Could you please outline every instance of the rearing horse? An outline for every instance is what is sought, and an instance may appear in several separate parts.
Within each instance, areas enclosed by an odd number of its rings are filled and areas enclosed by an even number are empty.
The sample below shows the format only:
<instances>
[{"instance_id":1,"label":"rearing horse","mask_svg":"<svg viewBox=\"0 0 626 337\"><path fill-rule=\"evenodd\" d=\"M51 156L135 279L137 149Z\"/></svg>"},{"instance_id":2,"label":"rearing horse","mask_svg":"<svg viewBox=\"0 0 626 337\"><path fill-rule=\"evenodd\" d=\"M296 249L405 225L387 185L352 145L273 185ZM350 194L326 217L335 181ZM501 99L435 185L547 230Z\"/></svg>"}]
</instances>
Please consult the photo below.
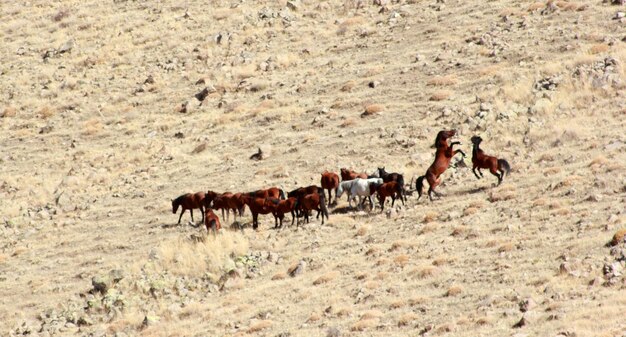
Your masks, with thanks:
<instances>
[{"instance_id":1,"label":"rearing horse","mask_svg":"<svg viewBox=\"0 0 626 337\"><path fill-rule=\"evenodd\" d=\"M461 150L453 150L453 145L461 145L458 141L453 142L448 145L448 139L452 137L456 134L456 130L442 130L437 135L435 142L436 151L435 160L427 170L424 176L419 177L416 182L416 189L418 192L418 199L422 197L423 179L426 178L429 184L428 195L431 201L433 200L432 195L433 192L439 196L441 195L433 190L441 183L440 175L449 167L451 159L455 154L460 153L465 157L465 153Z\"/></svg>"}]
</instances>

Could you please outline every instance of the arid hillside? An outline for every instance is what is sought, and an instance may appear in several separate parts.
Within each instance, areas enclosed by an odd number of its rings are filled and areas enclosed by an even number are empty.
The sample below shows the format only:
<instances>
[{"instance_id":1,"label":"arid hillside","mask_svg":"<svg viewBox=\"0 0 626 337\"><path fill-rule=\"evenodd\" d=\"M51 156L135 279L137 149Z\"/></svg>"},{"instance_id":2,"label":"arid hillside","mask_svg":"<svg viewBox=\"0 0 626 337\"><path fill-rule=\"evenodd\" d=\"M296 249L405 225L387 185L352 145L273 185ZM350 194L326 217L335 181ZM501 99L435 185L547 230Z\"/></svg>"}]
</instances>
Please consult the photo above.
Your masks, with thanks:
<instances>
[{"instance_id":1,"label":"arid hillside","mask_svg":"<svg viewBox=\"0 0 626 337\"><path fill-rule=\"evenodd\" d=\"M3 2L0 13L0 335L167 336L626 336L626 270L626 6L616 1L354 0L63 1ZM209 236L204 226L192 227L188 212L179 226L170 201L183 193L210 190L244 192L277 185L286 191L320 182L320 173L345 167L370 174L383 165L390 172L403 172L409 192L408 201L370 210L350 209L345 196L330 208L330 219L291 226L276 231L272 215L261 215L259 231L252 230L249 210L240 220L244 230L231 229L232 213L218 237ZM444 195L432 201L417 198L414 182L433 163L436 132L453 128L467 158L456 155L436 190ZM513 168L501 185L486 169L480 181L473 175L471 136L480 135L484 152L507 160ZM261 148L263 160L249 159Z\"/></svg>"}]
</instances>

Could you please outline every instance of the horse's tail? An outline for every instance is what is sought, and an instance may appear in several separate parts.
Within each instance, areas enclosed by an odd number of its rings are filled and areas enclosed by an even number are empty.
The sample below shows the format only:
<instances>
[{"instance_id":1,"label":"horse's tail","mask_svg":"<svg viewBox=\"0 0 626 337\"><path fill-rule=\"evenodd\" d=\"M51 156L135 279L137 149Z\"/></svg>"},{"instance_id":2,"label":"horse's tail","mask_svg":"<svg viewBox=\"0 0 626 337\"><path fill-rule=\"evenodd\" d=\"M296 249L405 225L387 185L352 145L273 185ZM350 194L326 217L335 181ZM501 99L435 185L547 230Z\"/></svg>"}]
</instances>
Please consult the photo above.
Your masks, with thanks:
<instances>
[{"instance_id":1,"label":"horse's tail","mask_svg":"<svg viewBox=\"0 0 626 337\"><path fill-rule=\"evenodd\" d=\"M425 175L417 178L416 183L416 189L418 193L418 201L420 197L421 199L423 187L423 180L425 177Z\"/></svg>"},{"instance_id":2,"label":"horse's tail","mask_svg":"<svg viewBox=\"0 0 626 337\"><path fill-rule=\"evenodd\" d=\"M511 169L509 164L506 160L502 159L498 159L498 166L499 170L503 172L503 178L505 171L507 176L509 175Z\"/></svg>"},{"instance_id":3,"label":"horse's tail","mask_svg":"<svg viewBox=\"0 0 626 337\"><path fill-rule=\"evenodd\" d=\"M287 198L285 191L283 189L279 189L280 195L280 199L282 200L286 200Z\"/></svg>"},{"instance_id":4,"label":"horse's tail","mask_svg":"<svg viewBox=\"0 0 626 337\"><path fill-rule=\"evenodd\" d=\"M401 201L405 202L404 201L403 197L404 189L404 185L399 183L398 183L396 187L396 191L400 197Z\"/></svg>"},{"instance_id":5,"label":"horse's tail","mask_svg":"<svg viewBox=\"0 0 626 337\"><path fill-rule=\"evenodd\" d=\"M399 175L397 181L400 187L401 195L403 196L405 194L404 181L403 175Z\"/></svg>"}]
</instances>

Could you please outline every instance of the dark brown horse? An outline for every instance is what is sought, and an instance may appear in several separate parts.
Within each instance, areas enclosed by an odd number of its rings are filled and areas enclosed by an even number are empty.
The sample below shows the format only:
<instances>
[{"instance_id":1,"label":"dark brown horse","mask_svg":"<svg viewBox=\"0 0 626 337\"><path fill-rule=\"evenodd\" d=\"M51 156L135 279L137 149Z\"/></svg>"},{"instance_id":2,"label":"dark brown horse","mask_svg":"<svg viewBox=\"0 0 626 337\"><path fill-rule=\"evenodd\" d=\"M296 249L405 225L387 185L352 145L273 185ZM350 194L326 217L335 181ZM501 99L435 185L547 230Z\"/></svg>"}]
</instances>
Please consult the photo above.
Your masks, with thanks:
<instances>
[{"instance_id":1,"label":"dark brown horse","mask_svg":"<svg viewBox=\"0 0 626 337\"><path fill-rule=\"evenodd\" d=\"M205 192L205 197L203 203L204 207L207 208L211 207L211 205L216 196L220 195L219 194L211 190L207 190L209 191Z\"/></svg>"},{"instance_id":2,"label":"dark brown horse","mask_svg":"<svg viewBox=\"0 0 626 337\"><path fill-rule=\"evenodd\" d=\"M392 197L392 203L391 205L393 208L396 198L400 199L404 206L403 190L402 186L396 181L390 181L377 186L376 189L381 208L381 213L384 209L385 201L387 197Z\"/></svg>"},{"instance_id":3,"label":"dark brown horse","mask_svg":"<svg viewBox=\"0 0 626 337\"><path fill-rule=\"evenodd\" d=\"M385 183L387 182L396 181L399 183L402 189L404 196L404 179L402 174L394 172L390 173L385 171L385 167L379 167L378 169L379 177L382 178Z\"/></svg>"},{"instance_id":4,"label":"dark brown horse","mask_svg":"<svg viewBox=\"0 0 626 337\"><path fill-rule=\"evenodd\" d=\"M327 171L325 171L325 172L321 174L321 184L322 188L328 190L328 206L330 206L331 205L332 193L331 193L334 188L335 192L336 195L336 192L337 188L339 185L339 176L335 173Z\"/></svg>"},{"instance_id":5,"label":"dark brown horse","mask_svg":"<svg viewBox=\"0 0 626 337\"><path fill-rule=\"evenodd\" d=\"M365 173L357 173L354 171L345 168L341 168L340 170L342 181L354 180L354 179L358 178L367 179L368 177L369 176Z\"/></svg>"},{"instance_id":6,"label":"dark brown horse","mask_svg":"<svg viewBox=\"0 0 626 337\"><path fill-rule=\"evenodd\" d=\"M253 220L253 229L258 229L258 214L269 214L272 212L272 208L268 207L265 202L266 202L266 198L259 198L248 195L244 195L243 200L250 210L252 214Z\"/></svg>"},{"instance_id":7,"label":"dark brown horse","mask_svg":"<svg viewBox=\"0 0 626 337\"><path fill-rule=\"evenodd\" d=\"M465 157L465 153L460 150L453 150L454 145L460 144L460 142L453 142L448 145L448 139L452 137L456 134L456 130L442 130L437 135L435 142L436 152L434 161L427 170L425 175L418 178L416 182L416 189L418 192L418 200L421 198L423 185L423 179L426 178L429 184L428 194L431 201L433 200L432 195L433 192L439 196L441 195L433 190L441 183L440 175L449 167L451 159L455 154L460 153Z\"/></svg>"},{"instance_id":8,"label":"dark brown horse","mask_svg":"<svg viewBox=\"0 0 626 337\"><path fill-rule=\"evenodd\" d=\"M322 220L321 224L324 225L324 216L329 219L328 211L326 206L324 193L319 194L317 193L313 193L302 196L298 199L295 207L301 210L301 214L304 214L305 223L309 223L309 211L316 210L317 214L316 218L319 218L320 214L322 215Z\"/></svg>"},{"instance_id":9,"label":"dark brown horse","mask_svg":"<svg viewBox=\"0 0 626 337\"><path fill-rule=\"evenodd\" d=\"M288 193L288 197L293 197L298 198L305 195L315 193L319 194L323 194L324 192L322 188L315 185L309 185L311 186L304 187L300 187L291 191Z\"/></svg>"},{"instance_id":10,"label":"dark brown horse","mask_svg":"<svg viewBox=\"0 0 626 337\"><path fill-rule=\"evenodd\" d=\"M206 227L208 232L212 231L215 236L217 232L217 231L221 229L221 224L217 215L213 212L211 208L206 208L205 212L204 221Z\"/></svg>"},{"instance_id":11,"label":"dark brown horse","mask_svg":"<svg viewBox=\"0 0 626 337\"><path fill-rule=\"evenodd\" d=\"M498 181L498 185L500 185L505 175L510 174L510 165L506 160L497 158L497 157L486 155L480 148L480 143L482 142L482 138L478 136L474 136L470 139L473 144L472 159L473 166L472 171L479 180L483 175L480 169L484 168L490 170L490 173L497 177ZM477 169L480 176L476 172Z\"/></svg>"},{"instance_id":12,"label":"dark brown horse","mask_svg":"<svg viewBox=\"0 0 626 337\"><path fill-rule=\"evenodd\" d=\"M186 210L190 211L192 223L193 221L193 209L200 209L202 216L202 222L204 222L204 206L205 192L198 192L193 194L191 193L184 194L172 200L172 208L173 214L176 214L179 207L181 207L182 211L180 215L178 220L178 224L180 224L182 216Z\"/></svg>"},{"instance_id":13,"label":"dark brown horse","mask_svg":"<svg viewBox=\"0 0 626 337\"><path fill-rule=\"evenodd\" d=\"M228 220L230 208L229 203L230 198L232 198L233 194L234 193L229 192L226 192L219 194L214 197L212 206L210 207L216 210L222 210L222 219L224 219L225 215L225 211L226 213L226 218L228 222Z\"/></svg>"},{"instance_id":14,"label":"dark brown horse","mask_svg":"<svg viewBox=\"0 0 626 337\"><path fill-rule=\"evenodd\" d=\"M291 225L293 226L296 217L295 214L295 208L297 200L295 197L290 197L285 200L281 200L276 198L269 198L265 199L266 206L270 208L272 213L275 218L275 228L279 228L278 221L280 218L280 228L282 228L283 224L284 215L287 213L291 213L292 217L292 221Z\"/></svg>"}]
</instances>

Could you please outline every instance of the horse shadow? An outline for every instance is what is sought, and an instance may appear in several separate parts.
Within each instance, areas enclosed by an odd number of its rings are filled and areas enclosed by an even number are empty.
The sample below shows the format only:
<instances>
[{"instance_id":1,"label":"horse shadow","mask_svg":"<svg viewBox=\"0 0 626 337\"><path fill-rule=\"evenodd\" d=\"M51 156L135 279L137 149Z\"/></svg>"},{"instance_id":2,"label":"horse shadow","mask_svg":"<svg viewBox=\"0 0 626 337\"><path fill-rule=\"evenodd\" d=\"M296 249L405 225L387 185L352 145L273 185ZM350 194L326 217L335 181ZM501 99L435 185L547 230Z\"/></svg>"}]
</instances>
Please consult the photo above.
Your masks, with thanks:
<instances>
[{"instance_id":1,"label":"horse shadow","mask_svg":"<svg viewBox=\"0 0 626 337\"><path fill-rule=\"evenodd\" d=\"M474 194L478 193L483 192L489 188L485 186L482 187L472 188L467 190L462 193L465 194Z\"/></svg>"}]
</instances>

